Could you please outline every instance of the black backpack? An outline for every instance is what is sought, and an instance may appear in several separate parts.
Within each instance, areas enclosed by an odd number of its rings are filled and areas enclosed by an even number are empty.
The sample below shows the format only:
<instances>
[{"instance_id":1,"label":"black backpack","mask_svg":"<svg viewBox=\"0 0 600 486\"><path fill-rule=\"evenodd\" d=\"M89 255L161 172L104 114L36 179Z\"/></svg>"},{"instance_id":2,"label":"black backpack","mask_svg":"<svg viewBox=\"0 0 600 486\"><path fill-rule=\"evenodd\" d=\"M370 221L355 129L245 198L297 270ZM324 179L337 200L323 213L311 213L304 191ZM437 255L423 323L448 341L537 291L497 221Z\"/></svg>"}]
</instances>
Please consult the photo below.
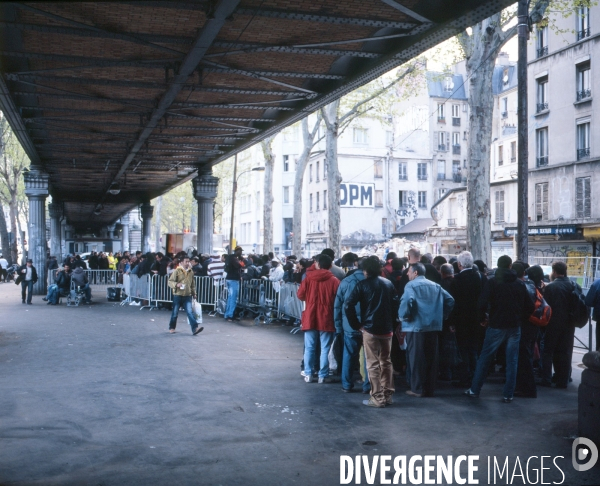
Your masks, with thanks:
<instances>
[{"instance_id":1,"label":"black backpack","mask_svg":"<svg viewBox=\"0 0 600 486\"><path fill-rule=\"evenodd\" d=\"M569 313L570 323L573 327L582 328L588 323L590 315L589 310L585 303L584 297L581 288L571 281L572 289L570 296L571 300L571 308Z\"/></svg>"}]
</instances>

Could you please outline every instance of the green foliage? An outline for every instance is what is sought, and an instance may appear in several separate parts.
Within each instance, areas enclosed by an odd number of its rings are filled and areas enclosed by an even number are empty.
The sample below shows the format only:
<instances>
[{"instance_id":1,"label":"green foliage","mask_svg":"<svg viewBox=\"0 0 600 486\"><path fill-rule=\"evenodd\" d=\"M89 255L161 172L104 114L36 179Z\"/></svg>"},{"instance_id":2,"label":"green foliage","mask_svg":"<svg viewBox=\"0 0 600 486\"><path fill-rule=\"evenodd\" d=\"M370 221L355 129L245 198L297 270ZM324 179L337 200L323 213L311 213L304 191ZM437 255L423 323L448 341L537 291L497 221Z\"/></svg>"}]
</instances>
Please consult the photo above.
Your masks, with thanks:
<instances>
[{"instance_id":1,"label":"green foliage","mask_svg":"<svg viewBox=\"0 0 600 486\"><path fill-rule=\"evenodd\" d=\"M180 233L184 231L196 232L196 228L191 228L191 222L193 214L197 211L196 206L196 202L193 196L192 183L189 181L169 191L162 196L161 214L161 234L168 233ZM156 202L152 200L152 205L156 207Z\"/></svg>"}]
</instances>

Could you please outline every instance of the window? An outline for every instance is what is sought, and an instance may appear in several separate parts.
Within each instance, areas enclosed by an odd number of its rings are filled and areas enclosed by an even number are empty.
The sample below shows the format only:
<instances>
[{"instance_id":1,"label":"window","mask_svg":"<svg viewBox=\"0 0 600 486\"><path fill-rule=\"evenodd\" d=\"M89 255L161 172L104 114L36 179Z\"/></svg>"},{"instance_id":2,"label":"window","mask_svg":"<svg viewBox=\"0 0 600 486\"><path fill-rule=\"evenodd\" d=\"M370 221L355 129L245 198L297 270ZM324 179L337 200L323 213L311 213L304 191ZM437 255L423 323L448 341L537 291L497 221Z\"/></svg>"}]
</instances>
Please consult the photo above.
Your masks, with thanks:
<instances>
[{"instance_id":1,"label":"window","mask_svg":"<svg viewBox=\"0 0 600 486\"><path fill-rule=\"evenodd\" d=\"M498 165L501 166L503 165L503 145L499 145L498 148Z\"/></svg>"},{"instance_id":2,"label":"window","mask_svg":"<svg viewBox=\"0 0 600 486\"><path fill-rule=\"evenodd\" d=\"M444 91L448 92L452 92L452 91L454 88L454 84L452 76L447 76L444 81Z\"/></svg>"},{"instance_id":3,"label":"window","mask_svg":"<svg viewBox=\"0 0 600 486\"><path fill-rule=\"evenodd\" d=\"M425 163L418 163L418 180L427 180L427 164Z\"/></svg>"},{"instance_id":4,"label":"window","mask_svg":"<svg viewBox=\"0 0 600 486\"><path fill-rule=\"evenodd\" d=\"M495 222L498 223L504 222L504 190L496 190L495 193L495 209L496 213Z\"/></svg>"},{"instance_id":5,"label":"window","mask_svg":"<svg viewBox=\"0 0 600 486\"><path fill-rule=\"evenodd\" d=\"M354 144L360 144L362 145L367 144L367 129L354 127L353 132L353 140Z\"/></svg>"},{"instance_id":6,"label":"window","mask_svg":"<svg viewBox=\"0 0 600 486\"><path fill-rule=\"evenodd\" d=\"M577 17L577 39L578 41L585 38L590 36L590 16L589 7L579 7Z\"/></svg>"},{"instance_id":7,"label":"window","mask_svg":"<svg viewBox=\"0 0 600 486\"><path fill-rule=\"evenodd\" d=\"M388 147L393 145L393 139L394 139L393 135L393 131L389 130L387 130L386 133L386 146L388 146Z\"/></svg>"},{"instance_id":8,"label":"window","mask_svg":"<svg viewBox=\"0 0 600 486\"><path fill-rule=\"evenodd\" d=\"M537 36L537 50L536 48L538 58L542 57L548 54L548 27L544 26L542 27L538 26L536 34Z\"/></svg>"},{"instance_id":9,"label":"window","mask_svg":"<svg viewBox=\"0 0 600 486\"><path fill-rule=\"evenodd\" d=\"M316 194L316 211L319 211L320 209L320 194L318 191Z\"/></svg>"},{"instance_id":10,"label":"window","mask_svg":"<svg viewBox=\"0 0 600 486\"><path fill-rule=\"evenodd\" d=\"M284 172L288 172L289 170L289 155L284 155L283 158L283 170Z\"/></svg>"},{"instance_id":11,"label":"window","mask_svg":"<svg viewBox=\"0 0 600 486\"><path fill-rule=\"evenodd\" d=\"M328 166L327 161L325 158L323 161L323 180L327 180L327 174Z\"/></svg>"},{"instance_id":12,"label":"window","mask_svg":"<svg viewBox=\"0 0 600 486\"><path fill-rule=\"evenodd\" d=\"M540 167L548 165L548 128L543 128L536 130L536 166Z\"/></svg>"},{"instance_id":13,"label":"window","mask_svg":"<svg viewBox=\"0 0 600 486\"><path fill-rule=\"evenodd\" d=\"M589 158L590 154L590 122L585 122L577 124L577 160Z\"/></svg>"},{"instance_id":14,"label":"window","mask_svg":"<svg viewBox=\"0 0 600 486\"><path fill-rule=\"evenodd\" d=\"M508 99L507 97L503 97L501 100L501 114L502 118L507 118L508 116Z\"/></svg>"},{"instance_id":15,"label":"window","mask_svg":"<svg viewBox=\"0 0 600 486\"><path fill-rule=\"evenodd\" d=\"M452 153L454 154L458 154L458 156L461 152L460 137L460 132L453 132L452 135Z\"/></svg>"},{"instance_id":16,"label":"window","mask_svg":"<svg viewBox=\"0 0 600 486\"><path fill-rule=\"evenodd\" d=\"M427 207L427 192L425 191L418 191L418 204L419 208L423 208L426 209Z\"/></svg>"},{"instance_id":17,"label":"window","mask_svg":"<svg viewBox=\"0 0 600 486\"><path fill-rule=\"evenodd\" d=\"M383 190L376 190L375 193L375 207L383 207Z\"/></svg>"},{"instance_id":18,"label":"window","mask_svg":"<svg viewBox=\"0 0 600 486\"><path fill-rule=\"evenodd\" d=\"M437 165L438 169L437 176L437 180L445 180L446 176L446 165L445 160L438 160L438 164Z\"/></svg>"},{"instance_id":19,"label":"window","mask_svg":"<svg viewBox=\"0 0 600 486\"><path fill-rule=\"evenodd\" d=\"M399 162L399 180L407 180L407 163L405 162Z\"/></svg>"},{"instance_id":20,"label":"window","mask_svg":"<svg viewBox=\"0 0 600 486\"><path fill-rule=\"evenodd\" d=\"M548 183L546 182L544 183L540 183L535 185L535 194L536 216L536 221L542 221L548 219Z\"/></svg>"},{"instance_id":21,"label":"window","mask_svg":"<svg viewBox=\"0 0 600 486\"><path fill-rule=\"evenodd\" d=\"M443 103L438 103L438 122L441 123L445 123L445 104Z\"/></svg>"},{"instance_id":22,"label":"window","mask_svg":"<svg viewBox=\"0 0 600 486\"><path fill-rule=\"evenodd\" d=\"M323 208L324 210L327 209L327 190L324 190L323 193Z\"/></svg>"},{"instance_id":23,"label":"window","mask_svg":"<svg viewBox=\"0 0 600 486\"><path fill-rule=\"evenodd\" d=\"M577 90L576 97L577 101L584 100L591 97L590 72L590 65L589 61L577 65Z\"/></svg>"},{"instance_id":24,"label":"window","mask_svg":"<svg viewBox=\"0 0 600 486\"><path fill-rule=\"evenodd\" d=\"M387 218L382 218L382 233L383 235L387 234Z\"/></svg>"},{"instance_id":25,"label":"window","mask_svg":"<svg viewBox=\"0 0 600 486\"><path fill-rule=\"evenodd\" d=\"M320 162L318 161L316 161L316 182L319 182L320 180Z\"/></svg>"},{"instance_id":26,"label":"window","mask_svg":"<svg viewBox=\"0 0 600 486\"><path fill-rule=\"evenodd\" d=\"M452 117L455 118L460 118L460 105L456 104L453 104L452 107Z\"/></svg>"},{"instance_id":27,"label":"window","mask_svg":"<svg viewBox=\"0 0 600 486\"><path fill-rule=\"evenodd\" d=\"M508 86L509 82L509 69L507 68L506 67L503 71L503 76L502 78L503 86Z\"/></svg>"},{"instance_id":28,"label":"window","mask_svg":"<svg viewBox=\"0 0 600 486\"><path fill-rule=\"evenodd\" d=\"M440 151L444 151L448 150L449 138L449 132L435 132L434 134L434 138L437 142L437 150Z\"/></svg>"},{"instance_id":29,"label":"window","mask_svg":"<svg viewBox=\"0 0 600 486\"><path fill-rule=\"evenodd\" d=\"M409 203L409 191L399 191L399 206L402 207L407 207Z\"/></svg>"},{"instance_id":30,"label":"window","mask_svg":"<svg viewBox=\"0 0 600 486\"><path fill-rule=\"evenodd\" d=\"M460 165L460 161L458 160L453 160L452 165L452 176L453 182L458 182L458 183L462 182L462 175Z\"/></svg>"},{"instance_id":31,"label":"window","mask_svg":"<svg viewBox=\"0 0 600 486\"><path fill-rule=\"evenodd\" d=\"M309 196L309 212L312 212L313 210L313 196L312 192Z\"/></svg>"},{"instance_id":32,"label":"window","mask_svg":"<svg viewBox=\"0 0 600 486\"><path fill-rule=\"evenodd\" d=\"M381 160L376 160L374 163L374 177L377 178L382 178L383 176L383 161Z\"/></svg>"},{"instance_id":33,"label":"window","mask_svg":"<svg viewBox=\"0 0 600 486\"><path fill-rule=\"evenodd\" d=\"M260 209L262 203L261 196L261 192L259 191L257 191L256 196L256 203L257 209Z\"/></svg>"},{"instance_id":34,"label":"window","mask_svg":"<svg viewBox=\"0 0 600 486\"><path fill-rule=\"evenodd\" d=\"M405 224L405 219L403 218L402 217L399 221L399 227L401 227L405 226L406 222Z\"/></svg>"},{"instance_id":35,"label":"window","mask_svg":"<svg viewBox=\"0 0 600 486\"><path fill-rule=\"evenodd\" d=\"M438 200L439 200L446 194L447 190L446 188L439 188L438 191Z\"/></svg>"},{"instance_id":36,"label":"window","mask_svg":"<svg viewBox=\"0 0 600 486\"><path fill-rule=\"evenodd\" d=\"M312 182L313 180L313 166L311 163L309 166L309 182Z\"/></svg>"},{"instance_id":37,"label":"window","mask_svg":"<svg viewBox=\"0 0 600 486\"><path fill-rule=\"evenodd\" d=\"M284 186L283 189L283 203L285 204L289 204L290 202L290 187L288 186Z\"/></svg>"},{"instance_id":38,"label":"window","mask_svg":"<svg viewBox=\"0 0 600 486\"><path fill-rule=\"evenodd\" d=\"M548 109L547 89L548 81L548 76L537 79L537 108L536 112L538 113Z\"/></svg>"},{"instance_id":39,"label":"window","mask_svg":"<svg viewBox=\"0 0 600 486\"><path fill-rule=\"evenodd\" d=\"M591 177L581 177L576 179L576 208L577 218L591 218Z\"/></svg>"},{"instance_id":40,"label":"window","mask_svg":"<svg viewBox=\"0 0 600 486\"><path fill-rule=\"evenodd\" d=\"M517 145L516 141L512 141L511 144L511 163L515 163L517 159Z\"/></svg>"}]
</instances>

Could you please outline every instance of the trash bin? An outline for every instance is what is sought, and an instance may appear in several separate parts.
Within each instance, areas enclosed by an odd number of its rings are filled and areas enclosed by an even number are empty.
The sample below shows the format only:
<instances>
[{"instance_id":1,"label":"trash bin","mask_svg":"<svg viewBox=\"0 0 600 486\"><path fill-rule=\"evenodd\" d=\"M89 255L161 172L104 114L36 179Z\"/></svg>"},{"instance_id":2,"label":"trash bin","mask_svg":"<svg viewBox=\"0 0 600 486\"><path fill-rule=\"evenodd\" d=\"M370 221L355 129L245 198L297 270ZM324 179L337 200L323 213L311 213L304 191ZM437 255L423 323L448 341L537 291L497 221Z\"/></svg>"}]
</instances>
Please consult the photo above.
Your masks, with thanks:
<instances>
[{"instance_id":1,"label":"trash bin","mask_svg":"<svg viewBox=\"0 0 600 486\"><path fill-rule=\"evenodd\" d=\"M119 287L111 287L107 288L107 300L109 301L113 301L120 302L121 298L121 290L123 290Z\"/></svg>"}]
</instances>

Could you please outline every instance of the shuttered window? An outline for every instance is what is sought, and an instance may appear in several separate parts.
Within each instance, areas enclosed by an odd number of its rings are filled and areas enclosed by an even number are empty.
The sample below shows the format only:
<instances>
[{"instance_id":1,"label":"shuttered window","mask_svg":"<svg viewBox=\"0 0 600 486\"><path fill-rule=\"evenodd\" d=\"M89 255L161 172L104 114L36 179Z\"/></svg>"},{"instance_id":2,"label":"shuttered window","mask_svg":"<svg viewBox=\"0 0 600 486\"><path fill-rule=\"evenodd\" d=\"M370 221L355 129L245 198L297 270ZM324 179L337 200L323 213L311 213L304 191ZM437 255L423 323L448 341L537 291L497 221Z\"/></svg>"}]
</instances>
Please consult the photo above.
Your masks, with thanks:
<instances>
[{"instance_id":1,"label":"shuttered window","mask_svg":"<svg viewBox=\"0 0 600 486\"><path fill-rule=\"evenodd\" d=\"M535 184L535 193L536 215L536 221L548 220L548 183Z\"/></svg>"},{"instance_id":2,"label":"shuttered window","mask_svg":"<svg viewBox=\"0 0 600 486\"><path fill-rule=\"evenodd\" d=\"M505 222L504 215L504 208L505 210L504 201L504 190L499 190L495 192L495 205L496 215L495 222Z\"/></svg>"},{"instance_id":3,"label":"shuttered window","mask_svg":"<svg viewBox=\"0 0 600 486\"><path fill-rule=\"evenodd\" d=\"M577 218L591 218L591 177L582 177L576 179L576 208Z\"/></svg>"}]
</instances>

